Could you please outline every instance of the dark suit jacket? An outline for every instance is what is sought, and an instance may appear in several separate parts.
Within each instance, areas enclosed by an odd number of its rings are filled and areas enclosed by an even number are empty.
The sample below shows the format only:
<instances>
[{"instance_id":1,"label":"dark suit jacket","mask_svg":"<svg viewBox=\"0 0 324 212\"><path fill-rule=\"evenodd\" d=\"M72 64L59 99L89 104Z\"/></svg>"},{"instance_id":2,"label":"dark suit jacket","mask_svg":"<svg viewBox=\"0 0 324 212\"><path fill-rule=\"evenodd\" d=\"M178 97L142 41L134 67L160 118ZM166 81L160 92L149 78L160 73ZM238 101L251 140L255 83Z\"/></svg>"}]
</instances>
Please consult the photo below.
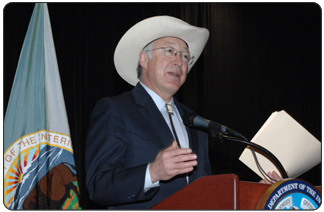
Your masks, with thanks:
<instances>
[{"instance_id":1,"label":"dark suit jacket","mask_svg":"<svg viewBox=\"0 0 324 212\"><path fill-rule=\"evenodd\" d=\"M185 176L179 176L167 181L160 181L160 186L152 189L144 193L143 191L147 164L153 161L158 153L160 151L171 145L173 138L172 134L163 117L152 99L142 86L138 83L132 91L124 93L116 97L106 98L102 99L96 106L92 114L86 147L86 184L91 199L96 203L108 205L110 209L147 209L186 186L187 182ZM203 176L211 174L210 165L208 155L208 142L207 133L187 128L190 146L198 156L198 164L194 171L189 174L189 181L191 182ZM185 111L190 110L175 100L175 103L182 117Z\"/></svg>"}]
</instances>

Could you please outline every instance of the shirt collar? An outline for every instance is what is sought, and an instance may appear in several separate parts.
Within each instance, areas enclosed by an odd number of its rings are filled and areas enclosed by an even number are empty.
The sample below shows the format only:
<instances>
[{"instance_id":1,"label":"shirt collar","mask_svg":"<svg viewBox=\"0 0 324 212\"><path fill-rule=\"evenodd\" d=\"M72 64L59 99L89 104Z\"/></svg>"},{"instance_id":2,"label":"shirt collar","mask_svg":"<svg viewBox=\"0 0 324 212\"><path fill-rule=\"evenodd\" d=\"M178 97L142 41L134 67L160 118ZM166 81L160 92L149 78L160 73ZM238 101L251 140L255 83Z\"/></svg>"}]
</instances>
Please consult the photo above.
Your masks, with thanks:
<instances>
[{"instance_id":1,"label":"shirt collar","mask_svg":"<svg viewBox=\"0 0 324 212\"><path fill-rule=\"evenodd\" d=\"M166 103L161 97L145 85L144 83L140 82L141 84L151 97L160 111L162 111L162 110ZM172 97L170 102L168 104L174 105L174 102L173 97Z\"/></svg>"}]
</instances>

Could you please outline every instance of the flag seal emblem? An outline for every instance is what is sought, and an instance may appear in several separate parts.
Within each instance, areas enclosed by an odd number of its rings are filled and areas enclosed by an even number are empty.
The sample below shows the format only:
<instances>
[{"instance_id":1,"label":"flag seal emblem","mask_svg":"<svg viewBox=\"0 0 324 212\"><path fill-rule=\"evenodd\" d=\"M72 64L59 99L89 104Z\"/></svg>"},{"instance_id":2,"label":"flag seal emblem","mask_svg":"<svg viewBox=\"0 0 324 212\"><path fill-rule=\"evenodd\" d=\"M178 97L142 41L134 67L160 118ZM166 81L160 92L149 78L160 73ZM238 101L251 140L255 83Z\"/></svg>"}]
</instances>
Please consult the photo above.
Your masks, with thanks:
<instances>
[{"instance_id":1,"label":"flag seal emblem","mask_svg":"<svg viewBox=\"0 0 324 212\"><path fill-rule=\"evenodd\" d=\"M78 188L75 167L70 164L74 164L73 157L73 151L70 136L45 130L41 130L22 137L12 144L4 154L4 192L5 204L7 207L20 208L28 208L28 206L33 200L33 191L41 178L45 179L47 174L56 167L65 167L65 172L70 176L65 176L65 181L72 184L68 186L74 187L72 196L77 200L78 198ZM58 196L49 196L50 199L56 199L61 198ZM19 199L14 199L15 194L23 197ZM64 203L62 199L62 203L61 207L64 208ZM38 177L34 177L36 171ZM66 195L65 194L61 194L62 198Z\"/></svg>"}]
</instances>

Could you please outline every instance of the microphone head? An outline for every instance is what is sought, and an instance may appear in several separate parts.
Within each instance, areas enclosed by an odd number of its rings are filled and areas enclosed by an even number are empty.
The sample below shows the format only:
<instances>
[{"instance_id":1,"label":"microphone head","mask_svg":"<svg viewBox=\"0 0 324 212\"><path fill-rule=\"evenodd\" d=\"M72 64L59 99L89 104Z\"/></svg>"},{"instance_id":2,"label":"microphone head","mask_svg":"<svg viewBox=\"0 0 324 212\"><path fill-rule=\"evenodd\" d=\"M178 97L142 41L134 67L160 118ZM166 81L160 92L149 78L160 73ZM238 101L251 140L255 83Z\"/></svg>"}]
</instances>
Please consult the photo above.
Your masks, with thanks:
<instances>
[{"instance_id":1,"label":"microphone head","mask_svg":"<svg viewBox=\"0 0 324 212\"><path fill-rule=\"evenodd\" d=\"M204 128L208 129L209 127L210 121L204 118L199 115L195 115L193 118L193 121L192 125L196 127L203 128Z\"/></svg>"},{"instance_id":2,"label":"microphone head","mask_svg":"<svg viewBox=\"0 0 324 212\"><path fill-rule=\"evenodd\" d=\"M184 115L183 120L184 124L190 127L191 127L208 128L210 121L200 116L193 112L189 112Z\"/></svg>"},{"instance_id":3,"label":"microphone head","mask_svg":"<svg viewBox=\"0 0 324 212\"><path fill-rule=\"evenodd\" d=\"M186 112L183 117L183 123L186 125L190 127L194 126L193 123L193 121L195 117L197 114L193 112Z\"/></svg>"}]
</instances>

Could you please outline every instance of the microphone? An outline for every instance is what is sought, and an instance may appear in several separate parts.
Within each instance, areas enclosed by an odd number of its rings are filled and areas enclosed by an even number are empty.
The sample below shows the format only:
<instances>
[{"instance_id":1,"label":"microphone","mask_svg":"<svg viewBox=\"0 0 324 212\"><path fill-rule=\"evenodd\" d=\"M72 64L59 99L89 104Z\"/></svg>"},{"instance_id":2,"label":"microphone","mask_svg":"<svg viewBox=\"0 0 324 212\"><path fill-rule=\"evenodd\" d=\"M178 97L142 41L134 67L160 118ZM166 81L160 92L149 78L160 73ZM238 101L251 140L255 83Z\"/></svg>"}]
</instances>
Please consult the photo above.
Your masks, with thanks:
<instances>
[{"instance_id":1,"label":"microphone","mask_svg":"<svg viewBox=\"0 0 324 212\"><path fill-rule=\"evenodd\" d=\"M200 116L193 112L188 112L184 114L183 120L184 124L190 127L196 127L203 128L207 129L212 132L214 136L221 135L227 135L236 137L240 137L245 139L245 137L240 134L240 133L225 126L216 122L208 120Z\"/></svg>"},{"instance_id":2,"label":"microphone","mask_svg":"<svg viewBox=\"0 0 324 212\"><path fill-rule=\"evenodd\" d=\"M278 159L271 152L259 145L251 142L241 134L238 132L218 123L213 121L208 120L200 116L193 112L187 112L186 114L185 112L183 119L183 123L189 127L195 127L204 128L208 129L208 130L210 134L213 139L218 138L222 140L223 136L226 140L238 142L248 145L252 147L251 149L258 166L264 174L270 178L271 179L264 171L260 165L258 161L254 152L256 151L252 148L254 147L258 149L262 152L264 153L272 159L279 169L282 174L283 178L288 178L288 176L284 168ZM233 136L231 137L228 136ZM240 139L237 138L242 138Z\"/></svg>"}]
</instances>

